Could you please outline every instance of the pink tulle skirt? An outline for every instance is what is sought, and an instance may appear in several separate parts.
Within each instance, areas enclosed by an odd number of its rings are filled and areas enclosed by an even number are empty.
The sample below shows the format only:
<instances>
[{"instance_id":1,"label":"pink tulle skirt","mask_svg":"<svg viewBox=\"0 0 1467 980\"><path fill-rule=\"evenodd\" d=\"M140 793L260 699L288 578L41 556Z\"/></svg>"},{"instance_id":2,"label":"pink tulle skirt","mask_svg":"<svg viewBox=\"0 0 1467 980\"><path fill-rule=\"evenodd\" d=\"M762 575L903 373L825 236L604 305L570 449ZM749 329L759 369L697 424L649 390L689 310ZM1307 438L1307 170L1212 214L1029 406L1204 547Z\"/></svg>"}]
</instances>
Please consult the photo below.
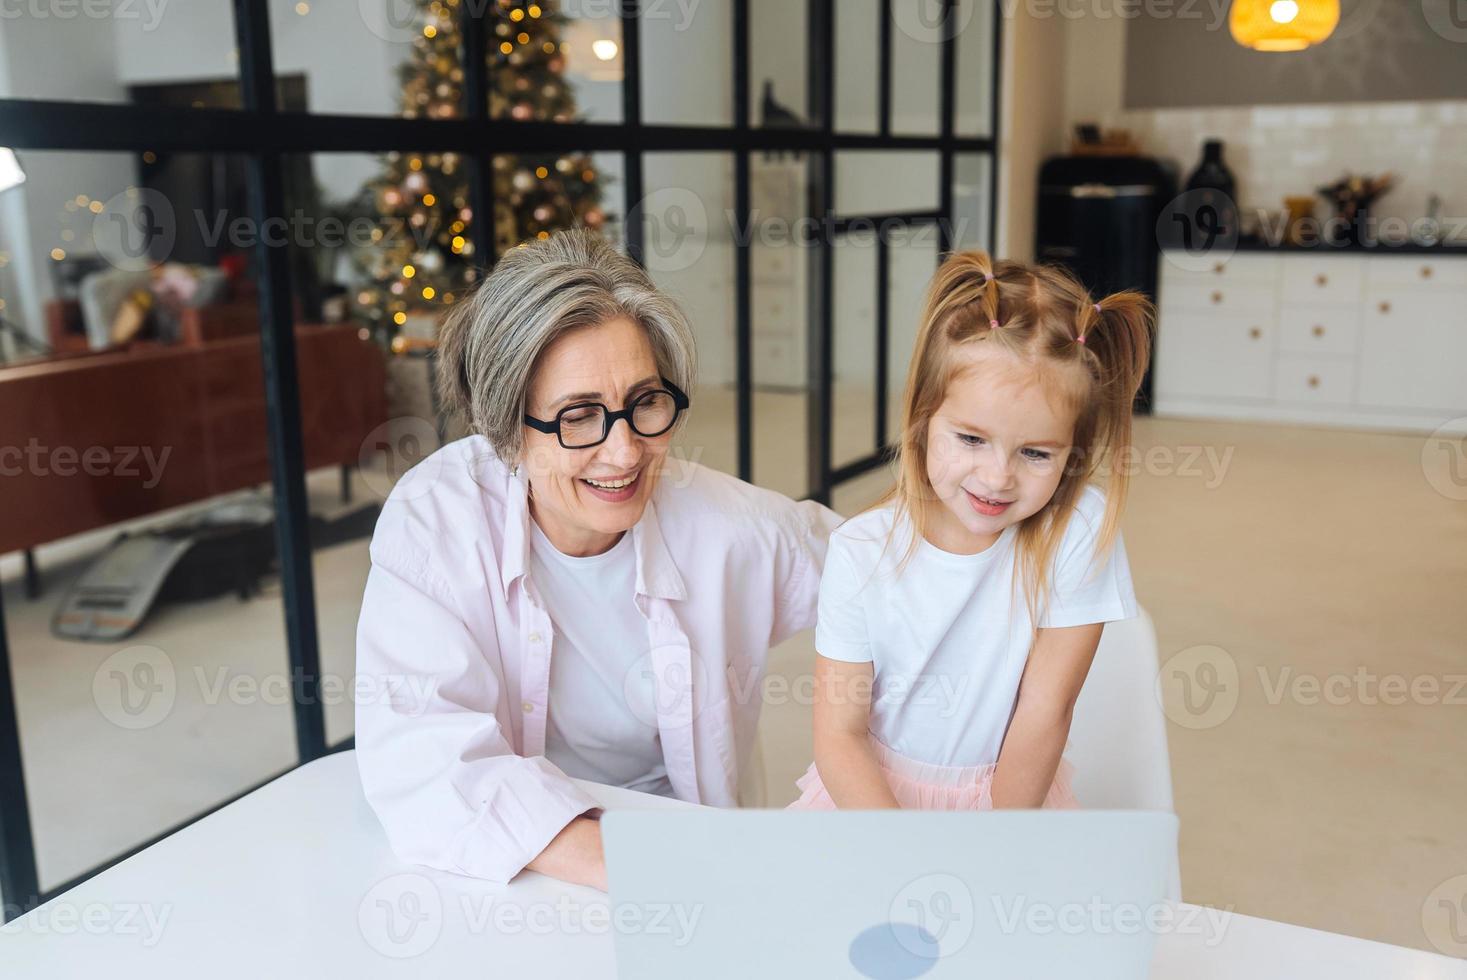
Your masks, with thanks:
<instances>
[{"instance_id":1,"label":"pink tulle skirt","mask_svg":"<svg viewBox=\"0 0 1467 980\"><path fill-rule=\"evenodd\" d=\"M871 743L878 762L897 801L903 808L939 810L992 810L991 785L996 766L951 767L925 763L900 755L873 737ZM795 782L802 795L788 808L824 810L837 809L812 762L806 773ZM1079 805L1070 787L1073 766L1061 758L1054 780L1043 803L1045 808L1076 809Z\"/></svg>"}]
</instances>

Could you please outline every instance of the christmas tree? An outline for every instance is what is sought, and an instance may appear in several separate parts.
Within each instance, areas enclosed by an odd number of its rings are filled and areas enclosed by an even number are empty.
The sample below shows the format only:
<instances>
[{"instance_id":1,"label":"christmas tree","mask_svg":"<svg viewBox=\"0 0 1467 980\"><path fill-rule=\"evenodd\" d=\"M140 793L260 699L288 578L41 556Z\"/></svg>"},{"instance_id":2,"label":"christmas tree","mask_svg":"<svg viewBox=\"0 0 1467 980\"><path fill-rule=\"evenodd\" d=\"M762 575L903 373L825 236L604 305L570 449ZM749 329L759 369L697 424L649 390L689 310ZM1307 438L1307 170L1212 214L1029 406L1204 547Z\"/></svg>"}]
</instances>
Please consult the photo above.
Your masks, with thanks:
<instances>
[{"instance_id":1,"label":"christmas tree","mask_svg":"<svg viewBox=\"0 0 1467 980\"><path fill-rule=\"evenodd\" d=\"M357 260L368 281L355 294L358 313L379 340L390 344L415 310L436 315L477 279L478 267L494 257L476 256L470 230L476 218L469 198L468 161L462 154L394 152L383 156L384 171L364 187L382 221L372 234L373 246ZM488 39L489 112L492 118L573 123L577 118L574 94L564 78L565 52L560 37L566 21L552 0L540 3L495 0L484 9ZM493 159L494 242L499 254L527 239L548 237L552 230L579 225L601 227L607 218L599 205L605 180L585 154L498 155ZM460 0L417 0L417 33L410 56L399 68L404 116L453 119L462 107Z\"/></svg>"}]
</instances>

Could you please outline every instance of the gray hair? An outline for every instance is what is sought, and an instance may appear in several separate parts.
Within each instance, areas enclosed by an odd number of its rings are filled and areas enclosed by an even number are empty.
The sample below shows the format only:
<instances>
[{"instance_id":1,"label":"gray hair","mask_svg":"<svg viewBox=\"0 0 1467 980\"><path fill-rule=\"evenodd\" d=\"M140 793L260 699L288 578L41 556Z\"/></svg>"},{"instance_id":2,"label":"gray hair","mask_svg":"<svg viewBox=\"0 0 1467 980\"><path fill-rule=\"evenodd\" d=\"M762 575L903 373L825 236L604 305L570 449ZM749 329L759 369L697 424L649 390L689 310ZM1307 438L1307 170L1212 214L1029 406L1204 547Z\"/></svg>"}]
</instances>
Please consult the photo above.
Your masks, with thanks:
<instances>
[{"instance_id":1,"label":"gray hair","mask_svg":"<svg viewBox=\"0 0 1467 980\"><path fill-rule=\"evenodd\" d=\"M447 314L440 329L437 353L437 387L444 410L465 420L471 430L486 437L501 460L512 465L522 450L525 403L534 367L541 352L564 331L625 316L646 330L661 375L691 394L697 372L693 335L684 313L675 301L658 291L645 271L596 233L579 227L517 246L502 256L482 283Z\"/></svg>"}]
</instances>

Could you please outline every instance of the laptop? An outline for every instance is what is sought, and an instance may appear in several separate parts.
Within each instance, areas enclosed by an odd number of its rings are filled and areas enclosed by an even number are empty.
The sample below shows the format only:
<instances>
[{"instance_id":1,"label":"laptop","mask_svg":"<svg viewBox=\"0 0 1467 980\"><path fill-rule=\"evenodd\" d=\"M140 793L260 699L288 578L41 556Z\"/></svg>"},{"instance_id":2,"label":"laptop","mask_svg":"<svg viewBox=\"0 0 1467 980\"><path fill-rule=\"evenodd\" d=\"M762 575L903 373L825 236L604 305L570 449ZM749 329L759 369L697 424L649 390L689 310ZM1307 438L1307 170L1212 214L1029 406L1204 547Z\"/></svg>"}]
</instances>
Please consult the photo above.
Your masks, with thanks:
<instances>
[{"instance_id":1,"label":"laptop","mask_svg":"<svg viewBox=\"0 0 1467 980\"><path fill-rule=\"evenodd\" d=\"M935 811L804 811L692 809L608 811L602 820L618 975L637 980L864 977L879 980L959 978L1133 980L1147 977L1156 938L1175 912L1166 897L1177 852L1177 817L1163 812L1071 810Z\"/></svg>"}]
</instances>

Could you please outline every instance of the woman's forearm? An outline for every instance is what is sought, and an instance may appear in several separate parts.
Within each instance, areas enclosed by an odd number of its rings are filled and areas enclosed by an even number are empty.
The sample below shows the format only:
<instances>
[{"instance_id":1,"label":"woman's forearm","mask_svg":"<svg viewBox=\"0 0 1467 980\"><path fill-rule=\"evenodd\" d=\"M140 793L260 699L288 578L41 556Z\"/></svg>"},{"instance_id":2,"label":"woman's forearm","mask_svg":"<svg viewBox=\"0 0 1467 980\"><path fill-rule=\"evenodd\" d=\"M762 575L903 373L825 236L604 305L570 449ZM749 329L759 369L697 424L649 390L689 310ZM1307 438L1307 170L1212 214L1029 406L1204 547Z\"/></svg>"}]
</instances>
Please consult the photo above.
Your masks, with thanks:
<instances>
[{"instance_id":1,"label":"woman's forearm","mask_svg":"<svg viewBox=\"0 0 1467 980\"><path fill-rule=\"evenodd\" d=\"M585 816L577 816L525 867L554 878L607 891L605 862L599 821Z\"/></svg>"},{"instance_id":2,"label":"woman's forearm","mask_svg":"<svg viewBox=\"0 0 1467 980\"><path fill-rule=\"evenodd\" d=\"M873 753L867 736L843 732L817 733L815 749L815 762L821 781L837 807L844 809L874 809L895 808L899 806Z\"/></svg>"}]
</instances>

